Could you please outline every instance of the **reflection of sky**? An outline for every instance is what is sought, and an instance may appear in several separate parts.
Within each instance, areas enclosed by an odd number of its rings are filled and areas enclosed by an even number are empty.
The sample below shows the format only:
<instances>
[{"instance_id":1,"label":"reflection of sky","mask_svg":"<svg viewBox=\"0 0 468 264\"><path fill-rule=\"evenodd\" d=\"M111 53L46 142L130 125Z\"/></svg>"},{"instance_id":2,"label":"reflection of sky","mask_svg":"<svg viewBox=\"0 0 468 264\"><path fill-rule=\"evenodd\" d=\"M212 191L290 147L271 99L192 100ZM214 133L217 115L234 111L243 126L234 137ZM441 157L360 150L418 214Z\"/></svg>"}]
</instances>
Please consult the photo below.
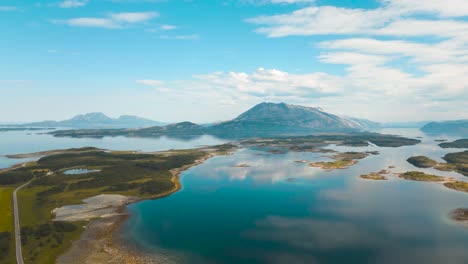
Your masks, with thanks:
<instances>
[{"instance_id":1,"label":"reflection of sky","mask_svg":"<svg viewBox=\"0 0 468 264\"><path fill-rule=\"evenodd\" d=\"M405 161L409 156L423 154L435 158L454 151L439 148L432 138L425 137L420 145L396 148L381 148L375 147L355 148L331 146L331 148L342 151L358 151L377 150L382 154L375 156L371 155L350 168L345 170L326 171L295 162L295 160L329 160L323 155L332 155L327 153L299 153L273 154L257 150L242 149L232 155L215 157L183 173L182 177L183 191L161 200L149 201L133 205L131 209L135 216L128 222L127 239L145 247L159 247L187 257L186 263L342 263L456 263L465 263L468 258L468 229L452 222L446 216L454 208L468 207L468 195L445 188L439 184L407 181L390 175L388 181L372 181L359 178L360 174L379 171L391 165L397 167L392 171L419 170L432 173L431 169L417 169ZM465 177L455 173L436 171L442 175ZM248 167L234 167L245 163ZM170 222L171 230L166 228Z\"/></svg>"}]
</instances>

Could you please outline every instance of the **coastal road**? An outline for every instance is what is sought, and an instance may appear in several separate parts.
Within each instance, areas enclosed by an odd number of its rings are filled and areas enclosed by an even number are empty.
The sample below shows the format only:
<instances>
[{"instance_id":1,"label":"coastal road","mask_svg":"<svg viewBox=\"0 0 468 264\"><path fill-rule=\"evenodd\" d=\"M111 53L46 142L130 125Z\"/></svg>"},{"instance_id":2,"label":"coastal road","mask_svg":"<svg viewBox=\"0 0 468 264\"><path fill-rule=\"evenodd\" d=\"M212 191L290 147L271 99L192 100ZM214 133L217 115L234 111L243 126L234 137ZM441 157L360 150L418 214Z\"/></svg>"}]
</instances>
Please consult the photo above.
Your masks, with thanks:
<instances>
[{"instance_id":1,"label":"coastal road","mask_svg":"<svg viewBox=\"0 0 468 264\"><path fill-rule=\"evenodd\" d=\"M19 213L17 195L17 191L18 191L22 188L28 185L31 182L28 182L24 184L15 189L13 193L13 200L14 210L13 208L14 216L15 236L16 257L17 261L18 264L24 264L22 255L21 240L21 232L19 218Z\"/></svg>"}]
</instances>

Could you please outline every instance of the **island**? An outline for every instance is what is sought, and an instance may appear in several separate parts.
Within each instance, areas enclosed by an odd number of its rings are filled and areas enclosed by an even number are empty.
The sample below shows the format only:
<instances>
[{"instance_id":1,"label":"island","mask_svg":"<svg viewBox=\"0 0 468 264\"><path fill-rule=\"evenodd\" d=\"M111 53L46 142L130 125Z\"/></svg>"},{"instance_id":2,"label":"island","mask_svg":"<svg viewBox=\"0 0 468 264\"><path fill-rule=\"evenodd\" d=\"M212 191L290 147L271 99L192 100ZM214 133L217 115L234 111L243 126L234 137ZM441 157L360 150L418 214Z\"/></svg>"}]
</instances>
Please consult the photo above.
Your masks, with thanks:
<instances>
[{"instance_id":1,"label":"island","mask_svg":"<svg viewBox=\"0 0 468 264\"><path fill-rule=\"evenodd\" d=\"M459 191L466 192L468 193L468 182L460 181L451 181L444 183L444 187L445 186L451 189Z\"/></svg>"},{"instance_id":2,"label":"island","mask_svg":"<svg viewBox=\"0 0 468 264\"><path fill-rule=\"evenodd\" d=\"M186 150L176 150L148 153L121 151L112 151L94 148L83 148L54 151L36 161L23 164L0 172L0 194L2 198L0 208L2 216L11 216L11 194L14 188L27 183L18 193L18 198L21 232L21 241L25 263L51 263L72 246L72 241L76 241L85 230L95 225L91 223L96 219L106 218L105 221L110 221L107 226L116 226L125 216L123 209L127 204L145 199L153 199L166 196L180 189L178 177L180 172L216 155L225 155L239 147L234 144L224 144L222 145ZM0 263L15 263L13 225L10 217L1 217L0 222ZM93 248L91 253L102 249Z\"/></svg>"},{"instance_id":3,"label":"island","mask_svg":"<svg viewBox=\"0 0 468 264\"><path fill-rule=\"evenodd\" d=\"M408 180L416 181L435 182L443 182L451 179L449 178L435 175L431 174L427 174L423 172L417 171L409 171L402 173L398 174L398 177Z\"/></svg>"},{"instance_id":4,"label":"island","mask_svg":"<svg viewBox=\"0 0 468 264\"><path fill-rule=\"evenodd\" d=\"M308 165L312 167L316 167L321 168L327 170L340 169L344 169L348 168L353 165L357 164L359 159L363 159L371 155L378 155L378 152L372 151L365 152L344 152L335 154L329 157L336 161L324 162L310 162ZM302 161L294 161L300 163L305 163Z\"/></svg>"},{"instance_id":5,"label":"island","mask_svg":"<svg viewBox=\"0 0 468 264\"><path fill-rule=\"evenodd\" d=\"M443 148L468 148L468 139L459 139L452 142L448 142L440 143L439 146Z\"/></svg>"},{"instance_id":6,"label":"island","mask_svg":"<svg viewBox=\"0 0 468 264\"><path fill-rule=\"evenodd\" d=\"M468 151L462 151L464 152L449 153L442 157L447 163L440 163L427 157L423 156L418 156L410 157L407 161L417 167L422 168L429 168L433 167L438 170L445 171L454 171L464 175L468 177Z\"/></svg>"},{"instance_id":7,"label":"island","mask_svg":"<svg viewBox=\"0 0 468 264\"><path fill-rule=\"evenodd\" d=\"M386 170L382 170L378 172L373 172L366 174L360 175L360 178L370 180L387 180L387 177L385 175L389 174L391 172Z\"/></svg>"},{"instance_id":8,"label":"island","mask_svg":"<svg viewBox=\"0 0 468 264\"><path fill-rule=\"evenodd\" d=\"M464 224L468 224L468 208L460 208L453 210L450 214L450 216L453 220Z\"/></svg>"},{"instance_id":9,"label":"island","mask_svg":"<svg viewBox=\"0 0 468 264\"><path fill-rule=\"evenodd\" d=\"M435 166L439 163L425 156L414 156L409 158L408 157L407 162L408 162L415 166L419 168L430 168Z\"/></svg>"}]
</instances>

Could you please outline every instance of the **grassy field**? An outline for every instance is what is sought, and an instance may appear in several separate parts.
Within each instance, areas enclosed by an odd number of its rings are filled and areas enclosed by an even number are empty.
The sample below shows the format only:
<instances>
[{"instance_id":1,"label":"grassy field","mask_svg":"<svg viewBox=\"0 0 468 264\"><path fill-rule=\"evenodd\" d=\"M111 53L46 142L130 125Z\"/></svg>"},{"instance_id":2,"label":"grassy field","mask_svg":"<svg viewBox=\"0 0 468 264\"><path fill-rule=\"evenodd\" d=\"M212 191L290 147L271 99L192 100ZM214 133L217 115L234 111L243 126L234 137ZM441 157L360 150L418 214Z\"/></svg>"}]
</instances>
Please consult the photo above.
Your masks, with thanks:
<instances>
[{"instance_id":1,"label":"grassy field","mask_svg":"<svg viewBox=\"0 0 468 264\"><path fill-rule=\"evenodd\" d=\"M0 212L2 216L1 218L0 216L0 232L8 232L13 231L13 226L12 205L12 195L14 188L10 187L0 187Z\"/></svg>"},{"instance_id":2,"label":"grassy field","mask_svg":"<svg viewBox=\"0 0 468 264\"><path fill-rule=\"evenodd\" d=\"M14 227L13 227L12 204L12 195L14 188L10 187L0 187L0 243L0 262L5 264L10 263L15 263L14 252L12 249L14 249L14 244L13 233Z\"/></svg>"},{"instance_id":3,"label":"grassy field","mask_svg":"<svg viewBox=\"0 0 468 264\"><path fill-rule=\"evenodd\" d=\"M55 263L56 258L67 250L74 240L78 239L86 222L61 222L53 221L54 215L50 212L56 208L67 205L80 204L84 199L101 194L118 194L143 198L152 198L167 195L177 189L178 183L174 179L174 174L179 170L187 167L213 154L224 154L236 146L227 144L213 147L208 150L183 150L171 151L149 154L129 152L113 152L92 148L72 149L55 152L25 166L6 171L0 172L0 193L1 201L0 208L6 217L0 218L0 228L7 230L12 230L11 202L11 194L14 187L32 179L30 184L19 191L18 196L24 263ZM0 263L8 263L13 255L14 261L14 247L12 243L12 233L0 233ZM93 169L97 172L79 174L64 174L69 169Z\"/></svg>"}]
</instances>

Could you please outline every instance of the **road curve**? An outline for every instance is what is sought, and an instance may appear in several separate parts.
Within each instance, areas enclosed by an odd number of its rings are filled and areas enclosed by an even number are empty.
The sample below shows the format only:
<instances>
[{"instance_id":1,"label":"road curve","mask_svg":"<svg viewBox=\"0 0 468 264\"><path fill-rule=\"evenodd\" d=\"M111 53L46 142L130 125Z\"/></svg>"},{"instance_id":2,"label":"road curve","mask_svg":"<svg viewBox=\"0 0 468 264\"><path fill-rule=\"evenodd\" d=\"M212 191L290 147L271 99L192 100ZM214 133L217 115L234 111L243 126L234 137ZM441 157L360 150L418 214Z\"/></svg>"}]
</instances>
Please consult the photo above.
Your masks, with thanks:
<instances>
[{"instance_id":1,"label":"road curve","mask_svg":"<svg viewBox=\"0 0 468 264\"><path fill-rule=\"evenodd\" d=\"M19 213L17 195L17 191L18 191L22 188L28 185L31 182L28 182L24 184L15 189L13 193L13 200L14 210L13 208L14 216L15 236L16 257L17 261L18 264L24 264L23 257L22 258L21 237L21 232L19 218Z\"/></svg>"}]
</instances>

